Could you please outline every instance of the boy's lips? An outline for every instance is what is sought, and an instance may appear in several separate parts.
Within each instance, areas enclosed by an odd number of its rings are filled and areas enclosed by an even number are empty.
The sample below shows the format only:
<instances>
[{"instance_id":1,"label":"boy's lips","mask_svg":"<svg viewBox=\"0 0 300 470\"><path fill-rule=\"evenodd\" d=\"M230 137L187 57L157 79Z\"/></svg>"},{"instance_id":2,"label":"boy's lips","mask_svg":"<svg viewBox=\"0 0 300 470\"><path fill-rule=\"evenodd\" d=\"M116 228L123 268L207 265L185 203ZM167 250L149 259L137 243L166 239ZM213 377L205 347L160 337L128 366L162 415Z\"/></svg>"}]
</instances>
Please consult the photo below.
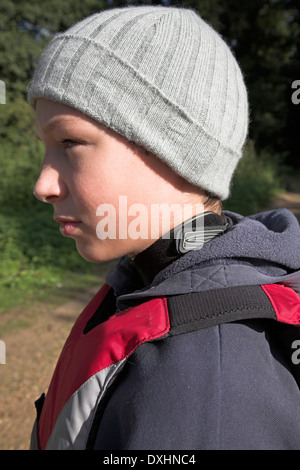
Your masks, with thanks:
<instances>
[{"instance_id":1,"label":"boy's lips","mask_svg":"<svg viewBox=\"0 0 300 470\"><path fill-rule=\"evenodd\" d=\"M60 224L60 231L62 235L67 236L74 236L81 222L77 220L71 218L65 217L54 217L55 221Z\"/></svg>"}]
</instances>

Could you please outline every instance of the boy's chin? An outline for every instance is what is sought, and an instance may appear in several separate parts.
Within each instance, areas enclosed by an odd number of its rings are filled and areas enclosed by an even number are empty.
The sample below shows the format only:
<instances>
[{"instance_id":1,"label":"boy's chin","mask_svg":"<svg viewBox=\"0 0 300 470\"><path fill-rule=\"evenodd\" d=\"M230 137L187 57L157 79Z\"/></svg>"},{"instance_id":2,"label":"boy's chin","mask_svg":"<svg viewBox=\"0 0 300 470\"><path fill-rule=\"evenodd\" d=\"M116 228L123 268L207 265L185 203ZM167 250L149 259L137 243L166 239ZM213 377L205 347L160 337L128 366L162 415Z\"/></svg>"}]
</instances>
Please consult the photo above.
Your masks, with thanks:
<instances>
[{"instance_id":1,"label":"boy's chin","mask_svg":"<svg viewBox=\"0 0 300 470\"><path fill-rule=\"evenodd\" d=\"M76 247L78 252L82 258L89 262L96 263L101 263L115 260L125 255L130 255L132 248L126 248L122 243L118 244L116 239L113 244L111 240L104 240L100 241L94 245L90 244L88 246L76 239Z\"/></svg>"},{"instance_id":2,"label":"boy's chin","mask_svg":"<svg viewBox=\"0 0 300 470\"><path fill-rule=\"evenodd\" d=\"M87 261L93 263L102 263L106 262L111 261L118 258L119 256L109 253L105 252L105 249L103 252L100 250L95 253L90 251L91 250L77 250L81 257Z\"/></svg>"}]
</instances>

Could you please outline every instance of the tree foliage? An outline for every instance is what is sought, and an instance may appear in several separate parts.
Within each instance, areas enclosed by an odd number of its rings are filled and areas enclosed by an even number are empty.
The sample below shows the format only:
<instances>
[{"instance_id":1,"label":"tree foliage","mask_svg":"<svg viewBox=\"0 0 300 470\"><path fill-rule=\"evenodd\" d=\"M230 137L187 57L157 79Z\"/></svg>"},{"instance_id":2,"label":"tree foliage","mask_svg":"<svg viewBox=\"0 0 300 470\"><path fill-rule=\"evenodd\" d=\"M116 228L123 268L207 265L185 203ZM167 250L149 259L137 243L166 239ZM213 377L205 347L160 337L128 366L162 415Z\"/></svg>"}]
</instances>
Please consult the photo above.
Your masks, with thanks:
<instances>
[{"instance_id":1,"label":"tree foliage","mask_svg":"<svg viewBox=\"0 0 300 470\"><path fill-rule=\"evenodd\" d=\"M45 0L41 1L35 0L26 1L22 0L1 0L0 7L0 78L6 82L8 95L17 90L25 93L27 85L39 56L47 42L54 33L65 30L69 26L82 18L102 9L105 5L104 0L70 0L66 1L58 0Z\"/></svg>"}]
</instances>

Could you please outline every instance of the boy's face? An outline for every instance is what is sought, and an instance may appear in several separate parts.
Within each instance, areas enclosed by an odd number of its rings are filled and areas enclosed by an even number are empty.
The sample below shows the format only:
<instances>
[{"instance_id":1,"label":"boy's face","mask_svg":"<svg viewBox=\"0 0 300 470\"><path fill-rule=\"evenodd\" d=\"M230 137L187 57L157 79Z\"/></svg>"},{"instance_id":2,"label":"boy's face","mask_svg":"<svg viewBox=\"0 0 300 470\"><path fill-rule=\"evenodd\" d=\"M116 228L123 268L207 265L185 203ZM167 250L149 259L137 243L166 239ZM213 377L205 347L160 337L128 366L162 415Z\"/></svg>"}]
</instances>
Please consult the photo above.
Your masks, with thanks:
<instances>
[{"instance_id":1,"label":"boy's face","mask_svg":"<svg viewBox=\"0 0 300 470\"><path fill-rule=\"evenodd\" d=\"M79 253L89 261L99 262L120 257L126 254L133 255L143 250L160 236L135 239L136 238L124 233L134 217L124 212L125 202L127 210L133 204L140 204L146 209L139 214L146 219L151 213L150 204L171 203L176 193L179 201L178 177L170 171L166 165L154 156L131 144L114 132L107 130L97 122L76 110L65 105L44 99L38 99L36 111L36 131L45 148L44 162L34 189L35 196L42 201L54 205L54 219L59 223L62 235L74 238ZM108 214L114 219L105 228L101 223ZM105 239L103 232L109 227L111 234ZM124 197L121 202L124 211L120 214L120 196ZM147 225L149 220L140 220ZM120 223L122 224L120 237Z\"/></svg>"}]
</instances>

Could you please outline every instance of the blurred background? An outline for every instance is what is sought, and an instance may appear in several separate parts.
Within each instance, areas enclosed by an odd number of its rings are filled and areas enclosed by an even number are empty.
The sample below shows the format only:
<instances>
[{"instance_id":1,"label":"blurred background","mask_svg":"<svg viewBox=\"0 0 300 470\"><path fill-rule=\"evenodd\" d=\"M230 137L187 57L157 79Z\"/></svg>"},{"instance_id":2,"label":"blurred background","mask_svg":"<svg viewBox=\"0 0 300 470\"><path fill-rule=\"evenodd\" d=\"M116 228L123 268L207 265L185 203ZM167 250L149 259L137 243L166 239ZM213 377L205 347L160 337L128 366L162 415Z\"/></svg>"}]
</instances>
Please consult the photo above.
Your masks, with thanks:
<instances>
[{"instance_id":1,"label":"blurred background","mask_svg":"<svg viewBox=\"0 0 300 470\"><path fill-rule=\"evenodd\" d=\"M300 117L300 0L238 0L135 1L93 0L13 0L0 0L0 79L5 85L5 104L0 104L0 339L5 341L7 352L6 364L0 365L0 449L20 449L28 447L29 432L34 414L32 403L46 387L62 343L79 311L103 280L109 264L98 266L86 262L77 254L73 240L61 237L57 226L52 219L52 208L34 199L32 191L43 157L43 148L33 133L34 114L26 101L26 90L40 53L55 32L64 30L77 21L99 10L130 4L161 4L193 8L219 32L231 47L242 68L248 88L251 112L250 132L244 155L235 175L230 199L224 203L224 208L248 215L272 206L274 200L290 190L300 193L300 168L299 141ZM300 200L293 203L300 208ZM281 205L285 205L287 199L282 199Z\"/></svg>"}]
</instances>

